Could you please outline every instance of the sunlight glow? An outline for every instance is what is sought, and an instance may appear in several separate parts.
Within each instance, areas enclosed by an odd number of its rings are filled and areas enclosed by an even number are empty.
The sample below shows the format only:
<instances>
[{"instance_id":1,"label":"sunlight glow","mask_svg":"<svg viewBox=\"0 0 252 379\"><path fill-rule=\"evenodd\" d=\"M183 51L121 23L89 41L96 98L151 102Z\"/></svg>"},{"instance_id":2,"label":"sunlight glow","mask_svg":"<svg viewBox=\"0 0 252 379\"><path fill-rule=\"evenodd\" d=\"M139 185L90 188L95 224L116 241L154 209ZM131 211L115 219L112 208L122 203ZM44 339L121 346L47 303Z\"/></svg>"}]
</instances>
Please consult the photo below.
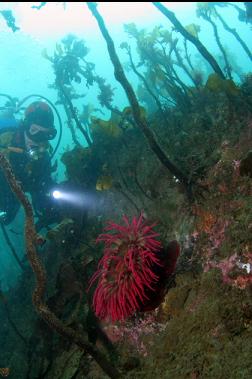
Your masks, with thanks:
<instances>
[{"instance_id":1,"label":"sunlight glow","mask_svg":"<svg viewBox=\"0 0 252 379\"><path fill-rule=\"evenodd\" d=\"M1 9L11 9L16 20L16 25L20 27L22 32L37 37L47 37L52 35L56 38L68 33L88 35L98 32L97 24L87 7L85 3L75 2L49 2L39 10L32 8L32 6L41 4L37 2L7 2L1 4ZM164 18L154 7L151 2L99 2L98 6L107 24L110 26L122 25L123 23L140 22L142 23L156 20L161 23ZM170 10L179 10L183 11L195 3L175 2L163 3L168 6ZM5 24L4 30L11 32ZM0 19L2 27L4 21Z\"/></svg>"}]
</instances>

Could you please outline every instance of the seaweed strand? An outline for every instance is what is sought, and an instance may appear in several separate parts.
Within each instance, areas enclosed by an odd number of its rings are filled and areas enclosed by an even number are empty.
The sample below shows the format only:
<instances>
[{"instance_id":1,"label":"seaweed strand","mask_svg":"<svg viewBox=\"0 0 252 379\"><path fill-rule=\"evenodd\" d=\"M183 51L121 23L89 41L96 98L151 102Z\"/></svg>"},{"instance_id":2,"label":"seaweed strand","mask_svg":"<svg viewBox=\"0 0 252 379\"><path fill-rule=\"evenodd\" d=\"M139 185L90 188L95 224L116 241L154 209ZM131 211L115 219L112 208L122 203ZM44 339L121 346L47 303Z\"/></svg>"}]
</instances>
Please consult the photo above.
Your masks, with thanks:
<instances>
[{"instance_id":1,"label":"seaweed strand","mask_svg":"<svg viewBox=\"0 0 252 379\"><path fill-rule=\"evenodd\" d=\"M36 278L36 286L32 297L34 306L40 316L50 327L61 335L77 345L82 349L89 353L93 358L110 378L115 379L120 378L120 374L116 368L107 360L106 356L97 349L94 345L90 344L80 331L76 331L70 327L66 326L47 306L45 302L46 280L46 272L36 252L36 245L37 235L34 222L33 211L31 204L15 177L9 162L4 155L5 154L0 153L0 167L4 174L11 189L24 208L25 216L25 236L27 257L34 273Z\"/></svg>"},{"instance_id":2,"label":"seaweed strand","mask_svg":"<svg viewBox=\"0 0 252 379\"><path fill-rule=\"evenodd\" d=\"M223 18L222 17L217 11L215 8L215 13L217 17L218 17L222 24L224 28L225 29L233 35L237 40L243 48L245 52L246 52L250 60L252 60L252 55L250 50L246 44L241 38L237 32L235 28L230 28Z\"/></svg>"},{"instance_id":3,"label":"seaweed strand","mask_svg":"<svg viewBox=\"0 0 252 379\"><path fill-rule=\"evenodd\" d=\"M167 121L165 118L164 113L162 108L162 104L160 102L158 98L151 89L147 81L143 75L137 70L135 64L134 64L132 56L130 46L129 48L128 46L127 51L130 61L131 67L136 75L142 80L146 89L153 98L155 101L157 106L165 121Z\"/></svg>"},{"instance_id":4,"label":"seaweed strand","mask_svg":"<svg viewBox=\"0 0 252 379\"><path fill-rule=\"evenodd\" d=\"M66 92L63 84L58 79L57 83L60 89L60 90L63 94L69 107L69 109L75 122L77 126L84 136L89 147L91 147L92 143L87 132L83 127L76 114L76 112L70 99Z\"/></svg>"},{"instance_id":5,"label":"seaweed strand","mask_svg":"<svg viewBox=\"0 0 252 379\"><path fill-rule=\"evenodd\" d=\"M98 11L95 3L87 3L88 7L97 21L98 25L105 40L107 44L109 55L114 67L114 74L117 81L121 84L124 89L127 96L132 109L133 116L136 123L139 128L145 136L148 142L150 147L159 159L162 164L184 185L188 195L191 197L191 184L186 176L182 172L182 171L173 164L169 159L165 153L158 144L152 131L148 126L145 120L141 115L140 107L134 91L131 85L126 77L122 66L115 49L114 43L105 25L104 21L102 17Z\"/></svg>"},{"instance_id":6,"label":"seaweed strand","mask_svg":"<svg viewBox=\"0 0 252 379\"><path fill-rule=\"evenodd\" d=\"M152 2L155 7L169 19L176 28L184 37L185 38L195 45L195 46L200 53L208 62L216 73L223 79L225 79L225 76L217 62L214 58L200 41L186 30L179 21L176 17L174 13L170 11L163 5L159 2Z\"/></svg>"},{"instance_id":7,"label":"seaweed strand","mask_svg":"<svg viewBox=\"0 0 252 379\"><path fill-rule=\"evenodd\" d=\"M216 41L217 44L223 56L223 57L225 64L225 68L229 79L232 79L231 70L230 64L229 64L226 52L221 42L216 24L214 22L211 18L209 14L206 12L200 12L200 16L202 16L206 21L210 23L213 29L214 34Z\"/></svg>"}]
</instances>

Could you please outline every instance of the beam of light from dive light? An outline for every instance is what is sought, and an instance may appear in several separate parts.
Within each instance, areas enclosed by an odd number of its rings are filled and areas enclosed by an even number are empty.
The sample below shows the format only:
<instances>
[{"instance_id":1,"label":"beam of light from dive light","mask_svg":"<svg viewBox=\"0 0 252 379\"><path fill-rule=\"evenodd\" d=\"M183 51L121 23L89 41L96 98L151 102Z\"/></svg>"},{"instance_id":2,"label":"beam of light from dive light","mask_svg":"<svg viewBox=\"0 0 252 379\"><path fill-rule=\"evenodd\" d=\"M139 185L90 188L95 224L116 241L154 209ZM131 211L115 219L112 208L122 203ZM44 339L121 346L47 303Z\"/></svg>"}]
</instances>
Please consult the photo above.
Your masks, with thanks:
<instances>
[{"instance_id":1,"label":"beam of light from dive light","mask_svg":"<svg viewBox=\"0 0 252 379\"><path fill-rule=\"evenodd\" d=\"M62 198L62 194L61 191L55 190L54 190L52 194L52 195L55 199L59 199Z\"/></svg>"},{"instance_id":2,"label":"beam of light from dive light","mask_svg":"<svg viewBox=\"0 0 252 379\"><path fill-rule=\"evenodd\" d=\"M56 201L65 202L71 204L78 207L87 207L92 206L95 202L95 200L92 195L85 192L85 193L78 191L63 191L60 189L55 188L51 193L51 195Z\"/></svg>"},{"instance_id":3,"label":"beam of light from dive light","mask_svg":"<svg viewBox=\"0 0 252 379\"><path fill-rule=\"evenodd\" d=\"M75 193L70 192L66 191L62 191L59 189L54 189L52 193L53 198L57 200L63 200L69 202L75 203L77 200L77 194Z\"/></svg>"}]
</instances>

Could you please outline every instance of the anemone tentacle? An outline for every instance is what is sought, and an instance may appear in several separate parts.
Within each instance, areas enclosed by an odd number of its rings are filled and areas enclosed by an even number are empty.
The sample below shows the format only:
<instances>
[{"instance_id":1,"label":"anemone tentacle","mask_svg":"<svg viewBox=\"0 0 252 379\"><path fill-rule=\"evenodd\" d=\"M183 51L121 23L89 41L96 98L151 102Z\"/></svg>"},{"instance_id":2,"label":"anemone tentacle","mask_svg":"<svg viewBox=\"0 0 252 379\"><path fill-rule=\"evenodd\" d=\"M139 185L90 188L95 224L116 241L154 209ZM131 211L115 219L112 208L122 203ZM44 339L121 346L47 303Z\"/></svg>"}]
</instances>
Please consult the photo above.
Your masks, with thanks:
<instances>
[{"instance_id":1,"label":"anemone tentacle","mask_svg":"<svg viewBox=\"0 0 252 379\"><path fill-rule=\"evenodd\" d=\"M155 224L147 225L142 214L138 218L133 216L132 223L125 214L123 218L124 225L120 225L110 220L104 230L108 233L103 233L99 235L96 241L104 243L104 254L99 262L97 271L94 273L89 282L89 289L98 280L97 286L94 293L93 300L93 306L96 316L101 319L108 319L115 321L125 319L133 315L148 298L148 292L154 290L155 283L158 281L158 277L152 269L154 265L162 265L157 254L162 248L161 244L156 238L160 235L153 230Z\"/></svg>"}]
</instances>

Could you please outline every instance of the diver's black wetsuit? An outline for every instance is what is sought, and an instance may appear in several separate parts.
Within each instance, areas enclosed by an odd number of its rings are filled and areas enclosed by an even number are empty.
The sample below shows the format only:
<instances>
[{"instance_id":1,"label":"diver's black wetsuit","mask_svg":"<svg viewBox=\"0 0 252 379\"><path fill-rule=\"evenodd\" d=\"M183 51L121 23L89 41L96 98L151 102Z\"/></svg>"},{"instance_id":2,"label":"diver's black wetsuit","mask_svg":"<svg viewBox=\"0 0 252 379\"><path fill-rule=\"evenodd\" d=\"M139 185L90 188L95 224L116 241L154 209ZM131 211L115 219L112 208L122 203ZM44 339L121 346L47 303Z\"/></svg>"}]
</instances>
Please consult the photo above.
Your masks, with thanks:
<instances>
[{"instance_id":1,"label":"diver's black wetsuit","mask_svg":"<svg viewBox=\"0 0 252 379\"><path fill-rule=\"evenodd\" d=\"M14 131L11 128L13 135L10 147L20 149L18 152L10 151L8 157L16 179L20 182L24 192L28 192L31 194L33 206L36 214L42 217L45 217L49 224L58 220L58 212L54 206L52 197L47 195L48 193L55 183L51 177L52 168L49 154L47 151L40 155L38 159L33 159L26 153L24 137L24 133L21 127ZM13 221L19 209L20 205L16 197L13 193L2 172L0 170L0 211L6 212L6 215L1 220L6 226Z\"/></svg>"}]
</instances>

